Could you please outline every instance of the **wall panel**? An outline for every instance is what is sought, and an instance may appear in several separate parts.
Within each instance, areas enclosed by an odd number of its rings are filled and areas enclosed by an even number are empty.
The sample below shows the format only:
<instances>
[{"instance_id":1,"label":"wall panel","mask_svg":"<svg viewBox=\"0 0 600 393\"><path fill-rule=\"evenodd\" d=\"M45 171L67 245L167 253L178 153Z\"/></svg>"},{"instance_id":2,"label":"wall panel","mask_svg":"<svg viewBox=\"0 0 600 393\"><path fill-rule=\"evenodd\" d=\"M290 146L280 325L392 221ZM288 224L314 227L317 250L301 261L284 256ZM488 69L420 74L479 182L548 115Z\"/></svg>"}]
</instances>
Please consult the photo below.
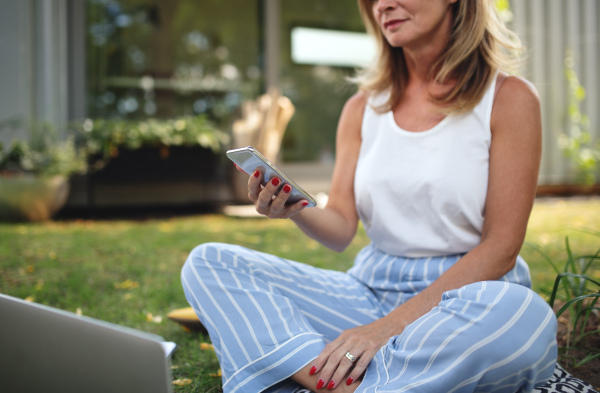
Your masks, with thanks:
<instances>
[{"instance_id":1,"label":"wall panel","mask_svg":"<svg viewBox=\"0 0 600 393\"><path fill-rule=\"evenodd\" d=\"M567 50L572 51L575 70L581 84L586 89L586 98L581 106L582 112L589 117L592 139L600 138L598 109L600 105L599 99L600 79L598 75L598 64L600 57L600 39L597 25L600 18L600 8L597 0L512 0L511 5L514 17L511 23L513 28L520 36L527 49L525 65L521 73L536 85L541 98L544 135L543 153L539 184L546 185L572 183L574 171L570 163L564 156L558 144L558 138L561 133L569 133L570 125L567 110L569 90L565 75L565 57Z\"/></svg>"}]
</instances>

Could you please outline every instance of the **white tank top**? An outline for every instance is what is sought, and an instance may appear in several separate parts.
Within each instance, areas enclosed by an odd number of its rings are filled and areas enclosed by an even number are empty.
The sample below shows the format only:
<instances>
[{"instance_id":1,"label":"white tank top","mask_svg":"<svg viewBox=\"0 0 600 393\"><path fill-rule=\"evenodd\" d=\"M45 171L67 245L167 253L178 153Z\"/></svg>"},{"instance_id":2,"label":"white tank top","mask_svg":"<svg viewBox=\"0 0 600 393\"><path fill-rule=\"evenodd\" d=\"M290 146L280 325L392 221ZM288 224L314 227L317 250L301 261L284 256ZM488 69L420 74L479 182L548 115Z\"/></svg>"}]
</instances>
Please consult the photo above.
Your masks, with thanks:
<instances>
[{"instance_id":1,"label":"white tank top","mask_svg":"<svg viewBox=\"0 0 600 393\"><path fill-rule=\"evenodd\" d=\"M397 126L392 111L381 114L375 112L369 104L379 105L388 98L384 95L372 97L365 109L361 132L362 140L355 177L355 195L357 210L369 237L376 247L392 255L411 257L422 257L446 255L468 252L480 243L484 219L488 183L489 153L491 138L490 121L496 81L495 77L480 103L472 110L463 114L447 116L432 129L420 132L409 132Z\"/></svg>"}]
</instances>

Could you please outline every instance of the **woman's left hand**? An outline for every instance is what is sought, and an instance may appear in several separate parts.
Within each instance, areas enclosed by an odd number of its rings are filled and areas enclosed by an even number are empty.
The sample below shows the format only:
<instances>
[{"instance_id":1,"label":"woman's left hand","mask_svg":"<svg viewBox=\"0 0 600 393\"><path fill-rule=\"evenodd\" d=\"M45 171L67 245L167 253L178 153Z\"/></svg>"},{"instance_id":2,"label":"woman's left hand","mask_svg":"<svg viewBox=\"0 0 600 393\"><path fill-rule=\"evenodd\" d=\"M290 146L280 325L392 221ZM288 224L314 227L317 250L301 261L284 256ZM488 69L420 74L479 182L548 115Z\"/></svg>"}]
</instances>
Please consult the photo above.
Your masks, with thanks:
<instances>
[{"instance_id":1,"label":"woman's left hand","mask_svg":"<svg viewBox=\"0 0 600 393\"><path fill-rule=\"evenodd\" d=\"M359 379L377 352L388 342L390 338L400 333L397 326L391 326L389 319L382 318L369 324L346 330L337 338L326 346L322 352L315 360L311 375L320 372L316 388L322 388L333 389L342 383L350 385ZM349 353L356 359L352 361L345 355Z\"/></svg>"}]
</instances>

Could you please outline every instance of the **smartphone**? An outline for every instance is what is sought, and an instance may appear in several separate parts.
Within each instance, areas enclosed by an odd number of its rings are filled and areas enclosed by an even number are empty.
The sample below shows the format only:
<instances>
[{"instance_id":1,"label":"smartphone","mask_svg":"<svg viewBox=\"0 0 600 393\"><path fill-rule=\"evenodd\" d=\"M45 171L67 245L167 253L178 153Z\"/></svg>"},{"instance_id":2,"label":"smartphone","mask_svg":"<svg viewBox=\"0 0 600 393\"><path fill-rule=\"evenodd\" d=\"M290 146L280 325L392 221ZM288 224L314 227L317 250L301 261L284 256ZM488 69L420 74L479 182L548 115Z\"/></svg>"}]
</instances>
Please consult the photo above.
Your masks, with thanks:
<instances>
[{"instance_id":1,"label":"smartphone","mask_svg":"<svg viewBox=\"0 0 600 393\"><path fill-rule=\"evenodd\" d=\"M258 151L249 145L248 147L233 149L226 152L227 156L245 172L250 175L258 168L263 174L263 178L261 183L264 187L273 177L277 177L282 181L278 191L278 193L285 184L288 184L293 188L286 204L292 204L304 199L308 201L307 207L315 207L317 203L313 197L306 192Z\"/></svg>"}]
</instances>

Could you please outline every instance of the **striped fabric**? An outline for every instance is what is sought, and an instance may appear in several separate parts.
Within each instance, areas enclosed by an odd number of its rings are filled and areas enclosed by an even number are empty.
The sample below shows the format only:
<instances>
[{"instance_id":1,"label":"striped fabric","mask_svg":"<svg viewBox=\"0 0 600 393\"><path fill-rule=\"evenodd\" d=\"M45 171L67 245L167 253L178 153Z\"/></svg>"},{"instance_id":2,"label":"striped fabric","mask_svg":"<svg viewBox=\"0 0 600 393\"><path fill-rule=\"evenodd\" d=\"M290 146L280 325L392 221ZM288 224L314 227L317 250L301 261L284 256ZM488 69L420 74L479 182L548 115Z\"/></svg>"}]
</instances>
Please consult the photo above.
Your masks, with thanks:
<instances>
[{"instance_id":1,"label":"striped fabric","mask_svg":"<svg viewBox=\"0 0 600 393\"><path fill-rule=\"evenodd\" d=\"M196 247L190 254L182 270L182 282L187 299L209 332L222 368L224 392L294 392L300 387L288 378L314 360L324 347L344 330L371 322L382 317L425 288L458 260L462 255L430 258L405 258L390 256L369 245L358 254L353 268L347 273L321 269L233 245L210 243ZM407 327L401 335L391 338L371 362L356 392L530 392L536 384L542 383L552 376L556 360L556 323L553 312L542 299L528 288L530 281L526 264L519 258L517 266L500 281L475 283L453 291L446 292L437 307Z\"/></svg>"}]
</instances>

